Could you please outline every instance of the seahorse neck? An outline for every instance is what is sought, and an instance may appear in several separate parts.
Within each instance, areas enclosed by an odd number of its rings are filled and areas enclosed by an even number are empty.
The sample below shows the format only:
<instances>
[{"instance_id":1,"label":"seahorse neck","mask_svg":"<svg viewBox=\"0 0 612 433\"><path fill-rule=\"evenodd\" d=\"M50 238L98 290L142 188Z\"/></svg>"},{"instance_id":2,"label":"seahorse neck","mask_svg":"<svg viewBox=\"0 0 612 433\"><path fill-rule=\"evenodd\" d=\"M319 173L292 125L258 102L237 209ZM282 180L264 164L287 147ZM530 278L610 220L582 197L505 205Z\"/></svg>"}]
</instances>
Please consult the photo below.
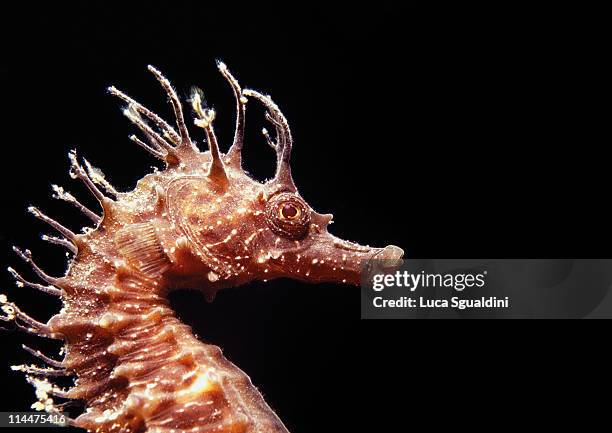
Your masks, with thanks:
<instances>
[{"instance_id":1,"label":"seahorse neck","mask_svg":"<svg viewBox=\"0 0 612 433\"><path fill-rule=\"evenodd\" d=\"M184 430L207 423L220 431L286 433L286 429L245 374L225 358L218 347L197 340L190 327L177 318L166 297L167 290L164 284L125 269L115 264L109 267L107 262L97 262L87 266L79 263L64 280L72 288L66 291L65 304L61 312L49 321L48 326L53 331L66 337L64 367L77 375L75 386L67 392L66 397L85 400L87 410L76 419L76 425L94 431L108 429L118 421L128 431L141 431L164 427L160 422L172 416L173 428ZM89 270L88 276L79 278L79 284L75 283L75 271L83 272L84 268ZM95 288L88 288L82 284L86 281L97 281Z\"/></svg>"}]
</instances>

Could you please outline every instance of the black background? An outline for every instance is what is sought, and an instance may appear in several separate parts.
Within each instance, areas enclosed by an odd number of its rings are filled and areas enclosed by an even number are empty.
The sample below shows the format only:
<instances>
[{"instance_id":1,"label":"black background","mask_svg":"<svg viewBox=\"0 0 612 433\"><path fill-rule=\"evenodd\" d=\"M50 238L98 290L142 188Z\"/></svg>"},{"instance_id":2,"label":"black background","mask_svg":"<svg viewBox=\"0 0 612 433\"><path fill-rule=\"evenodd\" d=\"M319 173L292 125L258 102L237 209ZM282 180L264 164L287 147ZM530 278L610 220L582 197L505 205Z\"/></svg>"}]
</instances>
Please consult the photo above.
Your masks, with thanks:
<instances>
[{"instance_id":1,"label":"black background","mask_svg":"<svg viewBox=\"0 0 612 433\"><path fill-rule=\"evenodd\" d=\"M425 9L378 4L375 8L314 6L275 9L270 6L213 8L208 3L163 4L87 2L87 5L45 6L27 3L2 11L2 163L1 263L26 270L10 252L11 244L32 248L41 265L57 274L64 269L63 253L37 239L46 228L25 214L26 205L36 203L74 229L85 222L73 210L49 199L49 183L60 183L84 198L86 192L67 176L67 150L76 148L121 189L127 190L156 163L126 138L134 129L120 113L120 104L104 91L112 84L169 118L165 98L145 67L151 63L162 70L185 98L192 84L201 87L217 113L216 130L226 149L233 133L234 97L214 66L216 58L225 61L243 85L270 93L288 118L294 135L293 174L303 196L317 211L334 213L333 234L369 245L399 245L412 257L608 257L608 135L603 133L609 111L601 79L608 54L601 46L606 37L595 12L552 7L515 9ZM506 420L520 419L529 409L513 409L501 399L517 391L522 405L531 408L554 402L557 411L568 402L560 397L570 384L585 386L596 367L573 380L568 355L590 357L600 348L573 331L508 329L463 325L458 329L426 324L360 321L358 290L331 284L314 286L283 280L225 291L209 306L198 293L177 293L172 299L182 317L200 336L223 347L226 355L249 374L292 432L353 431L372 424L372 431L404 431L423 417L432 425L446 418L462 422L475 421L450 414L461 402L479 413L489 405ZM17 348L23 340L42 348L48 344L11 333L2 333L1 382L7 399L2 410L25 410L33 400L32 389L7 366L30 359ZM252 102L248 114L244 162L251 173L262 180L272 175L274 155L262 139L263 112ZM2 291L37 318L46 319L58 309L56 302L14 287L8 275L2 278ZM443 409L431 418L432 406Z\"/></svg>"}]
</instances>

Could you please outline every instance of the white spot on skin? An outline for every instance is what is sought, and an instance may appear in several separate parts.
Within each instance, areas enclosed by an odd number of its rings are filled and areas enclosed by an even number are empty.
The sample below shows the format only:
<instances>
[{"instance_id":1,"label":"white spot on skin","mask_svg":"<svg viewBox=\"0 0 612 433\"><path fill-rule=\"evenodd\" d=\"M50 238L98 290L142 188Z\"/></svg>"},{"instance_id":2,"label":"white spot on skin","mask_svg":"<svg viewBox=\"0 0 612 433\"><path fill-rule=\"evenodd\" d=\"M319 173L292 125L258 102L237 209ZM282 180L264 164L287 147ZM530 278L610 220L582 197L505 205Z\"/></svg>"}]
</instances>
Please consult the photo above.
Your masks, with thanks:
<instances>
[{"instance_id":1,"label":"white spot on skin","mask_svg":"<svg viewBox=\"0 0 612 433\"><path fill-rule=\"evenodd\" d=\"M124 268L126 267L126 263L124 260L118 259L114 261L113 264L116 269Z\"/></svg>"},{"instance_id":2,"label":"white spot on skin","mask_svg":"<svg viewBox=\"0 0 612 433\"><path fill-rule=\"evenodd\" d=\"M199 368L198 370L183 376L183 381L196 374L196 377L192 384L187 389L179 391L177 394L177 401L181 403L185 403L196 399L202 395L216 388L219 378L214 369L212 368L205 370Z\"/></svg>"},{"instance_id":3,"label":"white spot on skin","mask_svg":"<svg viewBox=\"0 0 612 433\"><path fill-rule=\"evenodd\" d=\"M15 309L10 305L3 305L1 308L3 312L7 315L6 319L10 320L14 319L15 315Z\"/></svg>"}]
</instances>

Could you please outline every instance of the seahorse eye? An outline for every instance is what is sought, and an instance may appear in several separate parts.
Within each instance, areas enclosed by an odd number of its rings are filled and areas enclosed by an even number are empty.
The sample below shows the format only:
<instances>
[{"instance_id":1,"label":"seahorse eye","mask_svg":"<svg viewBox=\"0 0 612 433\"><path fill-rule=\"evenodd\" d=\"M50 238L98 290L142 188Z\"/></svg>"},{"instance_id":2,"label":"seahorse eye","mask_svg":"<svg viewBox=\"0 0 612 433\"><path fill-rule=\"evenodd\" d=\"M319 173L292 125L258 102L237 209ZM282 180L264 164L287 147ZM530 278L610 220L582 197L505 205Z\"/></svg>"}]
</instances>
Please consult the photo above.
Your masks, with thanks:
<instances>
[{"instance_id":1,"label":"seahorse eye","mask_svg":"<svg viewBox=\"0 0 612 433\"><path fill-rule=\"evenodd\" d=\"M284 203L280 208L279 213L281 217L282 218L292 220L297 219L300 215L300 210L298 207L291 203Z\"/></svg>"},{"instance_id":2,"label":"seahorse eye","mask_svg":"<svg viewBox=\"0 0 612 433\"><path fill-rule=\"evenodd\" d=\"M266 215L266 220L271 230L275 233L283 237L296 240L302 238L307 235L310 222L311 213L309 207L301 198L294 194L288 193L281 193L272 198L268 204Z\"/></svg>"}]
</instances>

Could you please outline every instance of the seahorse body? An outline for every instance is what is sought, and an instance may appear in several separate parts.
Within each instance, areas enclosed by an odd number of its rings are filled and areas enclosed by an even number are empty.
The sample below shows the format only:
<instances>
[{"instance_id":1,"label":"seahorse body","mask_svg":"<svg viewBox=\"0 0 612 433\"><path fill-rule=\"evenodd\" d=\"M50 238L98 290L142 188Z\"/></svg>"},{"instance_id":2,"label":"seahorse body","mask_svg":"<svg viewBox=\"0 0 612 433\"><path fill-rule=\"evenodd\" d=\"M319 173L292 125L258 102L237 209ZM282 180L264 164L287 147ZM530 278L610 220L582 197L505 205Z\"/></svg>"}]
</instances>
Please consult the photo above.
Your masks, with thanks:
<instances>
[{"instance_id":1,"label":"seahorse body","mask_svg":"<svg viewBox=\"0 0 612 433\"><path fill-rule=\"evenodd\" d=\"M402 257L401 249L390 245L384 249L365 247L338 239L326 231L332 217L314 212L299 195L291 177L289 164L292 139L286 119L270 98L252 90L243 90L222 63L218 67L232 87L237 101L236 134L227 155L220 153L213 128L214 112L203 107L200 92L195 92L191 101L196 115L195 124L205 130L209 151L199 152L188 133L180 101L169 82L155 68L149 67L167 93L175 113L177 129L114 87L109 90L128 104L124 113L146 135L147 143L132 135L132 140L166 163L166 169L146 175L131 192L118 192L86 161L81 165L74 151L70 153L72 177L81 179L100 202L104 214L100 217L79 203L72 195L55 186L56 196L77 205L95 224L95 228L87 228L77 235L33 207L31 212L57 229L62 237L46 238L75 252L64 277L49 277L33 261L30 251L15 250L48 285L30 282L11 269L19 285L32 287L62 297L63 309L45 324L34 320L1 295L4 321L11 321L28 332L64 340L64 359L58 362L29 349L51 367L17 366L36 388L38 401L32 407L54 411L61 408L53 398L83 400L86 410L70 423L93 432L161 432L279 433L288 431L244 373L226 359L218 347L199 341L187 326L178 320L166 300L170 290L187 287L200 288L211 301L218 290L256 280L289 277L313 282L329 281L359 284L360 261L375 257L394 261ZM264 135L277 154L277 170L274 178L263 184L251 178L241 169L241 152L247 96L259 101L267 108L267 116L277 133L274 141L264 129ZM74 386L67 390L58 389L48 378L59 375L74 375Z\"/></svg>"}]
</instances>

